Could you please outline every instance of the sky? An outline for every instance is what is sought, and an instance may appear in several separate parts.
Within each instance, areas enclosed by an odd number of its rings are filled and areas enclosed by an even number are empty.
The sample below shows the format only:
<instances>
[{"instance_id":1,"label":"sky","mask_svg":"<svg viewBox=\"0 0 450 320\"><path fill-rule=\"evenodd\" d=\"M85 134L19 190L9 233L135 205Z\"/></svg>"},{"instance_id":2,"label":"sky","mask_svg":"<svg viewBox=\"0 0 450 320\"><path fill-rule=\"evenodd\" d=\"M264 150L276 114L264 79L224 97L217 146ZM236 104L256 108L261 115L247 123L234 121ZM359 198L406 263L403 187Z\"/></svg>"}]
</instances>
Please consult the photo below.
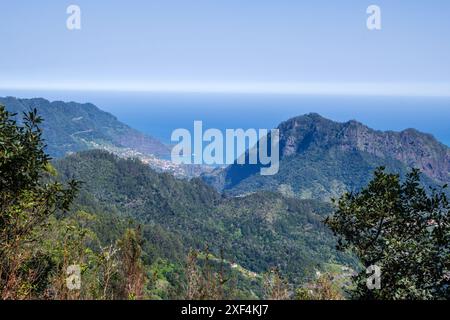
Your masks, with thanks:
<instances>
[{"instance_id":1,"label":"sky","mask_svg":"<svg viewBox=\"0 0 450 320\"><path fill-rule=\"evenodd\" d=\"M307 93L314 94L370 94L450 96L450 0L318 0L312 1L290 0L120 0L43 0L37 1L21 0L9 1L1 0L0 5L0 38L3 45L0 51L0 88L29 89L154 91ZM367 7L374 4L381 8L382 29L371 31L366 28ZM81 8L81 30L67 30L67 6L75 4Z\"/></svg>"}]
</instances>

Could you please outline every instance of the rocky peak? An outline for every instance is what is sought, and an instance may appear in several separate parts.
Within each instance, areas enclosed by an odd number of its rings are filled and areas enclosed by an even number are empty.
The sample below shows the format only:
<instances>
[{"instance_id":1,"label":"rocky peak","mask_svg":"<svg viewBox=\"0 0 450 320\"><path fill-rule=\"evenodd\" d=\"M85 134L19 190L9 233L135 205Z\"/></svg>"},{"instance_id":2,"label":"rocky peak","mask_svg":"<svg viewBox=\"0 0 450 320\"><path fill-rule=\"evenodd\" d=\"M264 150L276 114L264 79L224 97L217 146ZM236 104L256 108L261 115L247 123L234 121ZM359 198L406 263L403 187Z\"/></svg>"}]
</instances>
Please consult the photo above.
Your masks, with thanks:
<instances>
[{"instance_id":1,"label":"rocky peak","mask_svg":"<svg viewBox=\"0 0 450 320\"><path fill-rule=\"evenodd\" d=\"M400 161L409 167L419 168L426 174L440 182L450 182L450 148L439 142L431 135L420 132L414 129L408 129L401 132L387 131L378 131L370 128L354 120L343 123L333 121L325 118L315 113L311 113L303 116L296 117L284 122L279 126L280 132L281 157L287 157L302 153L312 149L320 151L332 150L345 151L355 150L369 153L381 158L392 158Z\"/></svg>"}]
</instances>

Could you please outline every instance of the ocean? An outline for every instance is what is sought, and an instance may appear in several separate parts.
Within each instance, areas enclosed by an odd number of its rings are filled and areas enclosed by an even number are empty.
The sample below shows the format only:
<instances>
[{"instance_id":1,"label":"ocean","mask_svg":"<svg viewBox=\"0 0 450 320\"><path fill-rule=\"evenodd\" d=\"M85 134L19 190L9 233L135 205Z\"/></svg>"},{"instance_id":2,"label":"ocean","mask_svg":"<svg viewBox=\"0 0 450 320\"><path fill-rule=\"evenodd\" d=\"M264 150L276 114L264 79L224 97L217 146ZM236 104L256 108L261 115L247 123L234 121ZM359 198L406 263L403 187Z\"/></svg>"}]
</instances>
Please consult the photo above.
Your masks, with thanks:
<instances>
[{"instance_id":1,"label":"ocean","mask_svg":"<svg viewBox=\"0 0 450 320\"><path fill-rule=\"evenodd\" d=\"M186 93L154 93L112 92L42 91L38 92L28 91L12 91L0 90L0 96L13 96L22 98L41 97L51 100L73 101L82 103L91 102L103 110L112 113L121 121L168 144L172 131L178 128L184 128L192 131L194 120L202 120L204 129L215 128L222 130L241 128L246 129L275 128L279 123L293 117L312 112L318 113L325 117L338 121L357 120L375 129L400 131L409 128L413 128L432 134L440 141L450 146L450 97L391 97L351 96L318 96L296 95Z\"/></svg>"}]
</instances>

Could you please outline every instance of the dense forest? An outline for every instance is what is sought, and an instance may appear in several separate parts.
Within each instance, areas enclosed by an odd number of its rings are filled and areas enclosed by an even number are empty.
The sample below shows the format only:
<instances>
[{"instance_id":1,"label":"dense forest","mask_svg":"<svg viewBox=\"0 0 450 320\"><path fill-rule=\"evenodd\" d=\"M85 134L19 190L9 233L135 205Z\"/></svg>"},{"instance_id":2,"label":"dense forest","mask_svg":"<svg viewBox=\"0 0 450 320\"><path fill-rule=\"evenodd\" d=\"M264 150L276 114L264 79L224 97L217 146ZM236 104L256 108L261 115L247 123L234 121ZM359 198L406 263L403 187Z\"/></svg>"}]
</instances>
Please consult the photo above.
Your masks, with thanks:
<instances>
[{"instance_id":1,"label":"dense forest","mask_svg":"<svg viewBox=\"0 0 450 320\"><path fill-rule=\"evenodd\" d=\"M347 191L359 191L369 183L376 168L383 166L387 172L398 174L404 179L411 168L419 168L423 174L421 178L427 185L438 186L450 182L450 148L436 140L432 135L409 129L399 132L374 130L355 120L342 123L330 120L315 113L311 113L289 119L278 126L280 134L280 168L278 174L270 176L260 176L258 165L244 164L234 164L204 176L204 180L220 191L230 195L239 195L262 190L281 192L286 195L303 199L316 199L327 202L332 198L338 198Z\"/></svg>"},{"instance_id":2,"label":"dense forest","mask_svg":"<svg viewBox=\"0 0 450 320\"><path fill-rule=\"evenodd\" d=\"M275 192L263 191L236 197L222 195L199 179L183 180L166 173L155 172L137 159L122 159L104 151L94 150L74 154L55 161L47 155L41 129L42 120L35 110L24 114L24 121L16 122L17 117L0 106L0 294L2 299L331 299L445 299L450 297L450 230L449 207L445 192L437 188L429 190L422 187L419 171L413 170L403 180L399 174L388 173L382 168L377 169L372 180L360 191L344 194L334 203L304 200ZM366 268L375 264L383 270L381 290L370 290L366 285Z\"/></svg>"}]
</instances>

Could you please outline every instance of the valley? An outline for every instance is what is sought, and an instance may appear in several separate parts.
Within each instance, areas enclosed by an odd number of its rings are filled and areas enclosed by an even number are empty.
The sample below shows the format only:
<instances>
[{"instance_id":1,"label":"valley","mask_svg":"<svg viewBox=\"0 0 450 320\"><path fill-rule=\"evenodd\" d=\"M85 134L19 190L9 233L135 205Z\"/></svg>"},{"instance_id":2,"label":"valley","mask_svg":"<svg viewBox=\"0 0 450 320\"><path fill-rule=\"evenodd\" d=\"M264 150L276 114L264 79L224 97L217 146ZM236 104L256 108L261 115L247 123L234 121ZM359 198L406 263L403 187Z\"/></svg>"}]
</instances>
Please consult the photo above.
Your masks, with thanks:
<instances>
[{"instance_id":1,"label":"valley","mask_svg":"<svg viewBox=\"0 0 450 320\"><path fill-rule=\"evenodd\" d=\"M96 221L89 227L103 245L119 241L119 234L125 232L127 225L142 228L143 262L156 278L152 285L152 294L157 298L179 298L183 280L174 280L175 275L183 275L183 269L193 250L199 251L198 264L209 263L214 270L225 270L236 281L234 289L227 287L227 292L241 298L264 298L264 280L274 267L287 282L290 296L294 294L294 288L304 286L324 274L331 273L341 287L347 286L351 275L361 267L352 253L339 251L336 247L336 238L323 222L337 207L330 201L349 191L355 193L369 182L375 169L381 166L404 177L411 168L418 167L424 172L423 179L427 184L436 186L449 182L450 150L431 136L411 129L401 132L384 132L373 130L355 121L340 123L329 120L317 114L308 114L287 120L278 126L280 137L280 154L279 173L269 176L260 175L261 165L236 161L227 167L211 167L200 165L175 164L166 157L170 147L119 122L111 115L90 104L52 102L42 99L23 100L12 98L0 98L10 112L19 113L35 107L44 117L43 133L59 182L66 185L72 178L82 183L69 216L75 218L81 213L93 214ZM247 158L250 152L259 153L259 142L252 150L246 150L244 154Z\"/></svg>"}]
</instances>

